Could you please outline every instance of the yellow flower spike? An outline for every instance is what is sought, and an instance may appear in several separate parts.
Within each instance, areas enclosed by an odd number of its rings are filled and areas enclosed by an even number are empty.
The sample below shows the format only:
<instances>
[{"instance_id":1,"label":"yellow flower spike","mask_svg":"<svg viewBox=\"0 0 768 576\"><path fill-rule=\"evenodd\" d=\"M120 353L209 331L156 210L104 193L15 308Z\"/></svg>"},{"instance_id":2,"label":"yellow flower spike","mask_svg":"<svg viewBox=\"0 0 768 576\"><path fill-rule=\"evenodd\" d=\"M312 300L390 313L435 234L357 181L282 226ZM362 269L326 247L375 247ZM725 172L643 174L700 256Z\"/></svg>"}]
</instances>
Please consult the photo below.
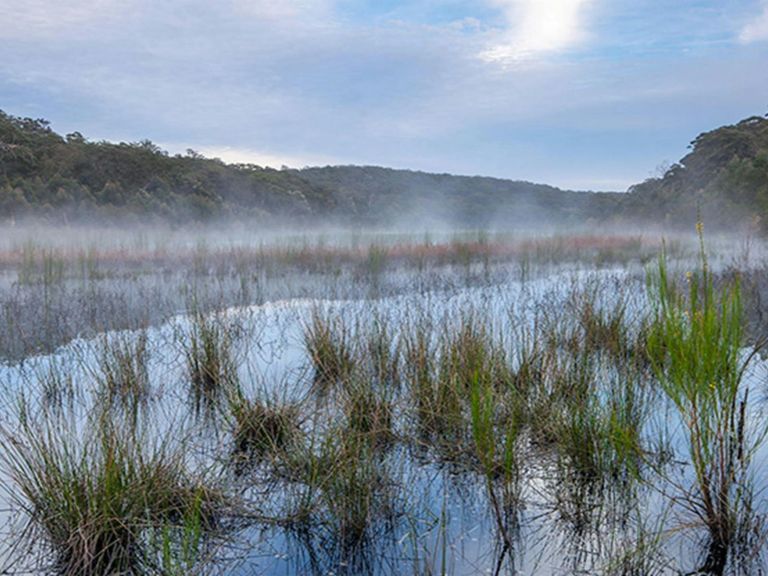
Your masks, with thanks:
<instances>
[{"instance_id":1,"label":"yellow flower spike","mask_svg":"<svg viewBox=\"0 0 768 576\"><path fill-rule=\"evenodd\" d=\"M696 224L696 230L699 235L703 234L703 223L702 221L698 221Z\"/></svg>"}]
</instances>

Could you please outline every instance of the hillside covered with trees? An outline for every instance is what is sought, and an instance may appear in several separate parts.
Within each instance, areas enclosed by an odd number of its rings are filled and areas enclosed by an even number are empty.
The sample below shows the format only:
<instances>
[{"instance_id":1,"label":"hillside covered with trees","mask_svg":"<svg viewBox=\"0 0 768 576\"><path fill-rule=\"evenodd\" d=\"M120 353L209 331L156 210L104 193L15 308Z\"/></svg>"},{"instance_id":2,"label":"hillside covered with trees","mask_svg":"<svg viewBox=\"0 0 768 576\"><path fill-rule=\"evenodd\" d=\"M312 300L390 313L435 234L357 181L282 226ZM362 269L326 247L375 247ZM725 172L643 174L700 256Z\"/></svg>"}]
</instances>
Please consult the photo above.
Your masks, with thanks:
<instances>
[{"instance_id":1,"label":"hillside covered with trees","mask_svg":"<svg viewBox=\"0 0 768 576\"><path fill-rule=\"evenodd\" d=\"M700 135L693 141L690 153L661 176L634 186L625 194L566 191L545 185L483 177L454 176L375 167L345 166L278 170L251 165L229 165L217 159L206 158L191 150L183 155L170 155L148 140L136 143L91 142L78 132L62 136L53 131L46 120L15 117L0 111L0 217L7 220L31 217L70 223L95 219L117 222L154 221L178 224L231 218L261 220L264 224L289 221L305 224L325 223L378 225L438 222L469 226L510 226L543 222L554 225L619 222L650 222L689 227L699 209L707 221L732 226L746 221L768 228L768 146L768 120L759 116Z\"/></svg>"},{"instance_id":2,"label":"hillside covered with trees","mask_svg":"<svg viewBox=\"0 0 768 576\"><path fill-rule=\"evenodd\" d=\"M62 136L54 132L45 120L16 117L0 112L0 213L7 219L31 216L69 222L95 218L122 221L151 219L179 223L225 218L246 218L274 222L276 218L302 222L374 223L387 224L408 214L422 218L424 214L458 223L476 225L490 223L491 219L505 218L519 221L534 216L573 222L581 218L593 195L566 192L549 186L487 178L458 177L370 167L334 167L297 170L264 168L253 165L228 165L219 160L206 158L190 150L184 155L170 155L151 142L115 143L89 141L78 132Z\"/></svg>"},{"instance_id":3,"label":"hillside covered with trees","mask_svg":"<svg viewBox=\"0 0 768 576\"><path fill-rule=\"evenodd\" d=\"M79 132L60 136L54 132L46 121L14 117L0 112L0 211L4 216L17 218L30 215L69 221L97 216L112 219L126 219L149 216L156 219L177 222L201 220L234 214L261 216L272 214L305 215L324 210L326 199L317 195L317 190L295 174L252 166L228 166L220 161L206 159L190 150L185 156L171 156L149 141L117 144L87 141Z\"/></svg>"},{"instance_id":4,"label":"hillside covered with trees","mask_svg":"<svg viewBox=\"0 0 768 576\"><path fill-rule=\"evenodd\" d=\"M754 116L738 123L701 134L690 145L690 152L676 164L672 165L661 178L653 178L632 187L622 200L618 216L626 220L655 220L668 226L679 225L690 229L699 211L704 221L714 223L724 228L746 225L757 227L768 233L768 118Z\"/></svg>"}]
</instances>

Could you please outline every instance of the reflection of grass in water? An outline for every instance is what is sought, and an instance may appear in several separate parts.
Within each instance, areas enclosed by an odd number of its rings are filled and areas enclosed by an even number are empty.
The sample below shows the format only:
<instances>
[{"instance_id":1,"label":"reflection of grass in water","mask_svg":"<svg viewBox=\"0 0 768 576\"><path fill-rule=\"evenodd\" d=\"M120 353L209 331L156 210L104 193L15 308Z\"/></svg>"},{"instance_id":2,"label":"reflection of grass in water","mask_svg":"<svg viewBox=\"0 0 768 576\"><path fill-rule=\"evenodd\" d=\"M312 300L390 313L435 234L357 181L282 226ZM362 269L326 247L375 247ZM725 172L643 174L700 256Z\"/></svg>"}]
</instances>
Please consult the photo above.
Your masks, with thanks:
<instances>
[{"instance_id":1,"label":"reflection of grass in water","mask_svg":"<svg viewBox=\"0 0 768 576\"><path fill-rule=\"evenodd\" d=\"M661 514L658 524L650 527L641 516L637 519L634 537L626 542L621 543L618 548L607 560L600 570L607 576L661 576L669 573L672 569L670 560L664 556L663 545L664 522L667 514Z\"/></svg>"},{"instance_id":2,"label":"reflection of grass in water","mask_svg":"<svg viewBox=\"0 0 768 576\"><path fill-rule=\"evenodd\" d=\"M50 409L53 413L58 414L65 408L71 408L73 402L76 396L80 391L76 389L72 375L66 368L63 361L51 359L47 367L39 371L36 375L36 380L40 385L42 405L44 411Z\"/></svg>"},{"instance_id":3,"label":"reflection of grass in water","mask_svg":"<svg viewBox=\"0 0 768 576\"><path fill-rule=\"evenodd\" d=\"M471 428L475 454L480 463L482 472L485 477L486 489L499 535L505 545L499 561L501 562L505 553L513 554L520 498L520 472L517 453L517 443L521 425L513 418L506 418L499 422L498 412L503 400L496 391L493 381L477 372L471 384L470 397L470 410Z\"/></svg>"},{"instance_id":4,"label":"reflection of grass in water","mask_svg":"<svg viewBox=\"0 0 768 576\"><path fill-rule=\"evenodd\" d=\"M316 559L322 565L337 563L347 564L344 570L355 574L355 566L365 565L367 557L374 552L381 539L395 525L389 520L395 512L393 491L396 487L389 475L389 469L376 446L376 436L353 429L331 425L321 433L316 430L304 437L304 442L295 444L282 454L278 469L288 480L288 496L286 510L290 532L312 549L315 543L321 542L325 557ZM332 568L338 572L338 566Z\"/></svg>"},{"instance_id":5,"label":"reflection of grass in water","mask_svg":"<svg viewBox=\"0 0 768 576\"><path fill-rule=\"evenodd\" d=\"M326 448L333 454L334 467L322 484L323 503L327 508L332 529L344 546L353 549L365 540L369 534L369 530L375 519L386 513L388 506L387 470L366 439L354 434L349 435L345 435L338 444Z\"/></svg>"}]
</instances>

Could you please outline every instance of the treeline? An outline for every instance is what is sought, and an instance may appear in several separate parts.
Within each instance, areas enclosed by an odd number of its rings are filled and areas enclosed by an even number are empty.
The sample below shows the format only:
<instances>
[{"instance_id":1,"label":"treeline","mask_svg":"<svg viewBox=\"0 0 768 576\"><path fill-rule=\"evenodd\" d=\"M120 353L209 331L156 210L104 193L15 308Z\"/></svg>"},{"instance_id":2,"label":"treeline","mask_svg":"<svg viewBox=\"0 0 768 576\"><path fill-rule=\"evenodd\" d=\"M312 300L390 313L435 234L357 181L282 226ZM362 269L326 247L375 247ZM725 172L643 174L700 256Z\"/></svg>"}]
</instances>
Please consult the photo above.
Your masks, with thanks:
<instances>
[{"instance_id":1,"label":"treeline","mask_svg":"<svg viewBox=\"0 0 768 576\"><path fill-rule=\"evenodd\" d=\"M204 158L190 149L186 155L171 156L149 141L129 143L90 142L77 132L61 136L55 133L45 120L19 118L0 112L0 211L6 218L33 215L51 219L70 221L97 216L112 219L151 218L175 222L198 221L227 216L262 217L277 213L289 216L306 216L322 210L326 200L316 189L294 173L253 166L229 166L218 160Z\"/></svg>"},{"instance_id":2,"label":"treeline","mask_svg":"<svg viewBox=\"0 0 768 576\"><path fill-rule=\"evenodd\" d=\"M699 211L707 219L729 227L747 221L768 229L768 219L762 217L768 208L768 120L758 116L699 136L692 144L692 151L662 177L648 180L631 188L628 194L575 192L539 184L482 177L468 177L371 167L345 166L278 170L247 164L229 165L190 150L184 155L170 155L149 141L118 143L90 141L77 132L62 136L53 131L46 120L15 117L0 111L0 217L6 220L34 217L59 222L76 222L82 220L188 223L230 218L274 223L286 220L299 223L377 224L381 225L437 222L468 226L512 226L542 223L561 225L633 221L689 227Z\"/></svg>"},{"instance_id":3,"label":"treeline","mask_svg":"<svg viewBox=\"0 0 768 576\"><path fill-rule=\"evenodd\" d=\"M66 222L97 218L110 221L153 220L180 223L226 218L255 219L268 223L283 219L307 223L328 222L364 224L423 223L428 220L463 225L514 224L544 218L552 223L579 222L596 211L598 195L563 191L550 186L481 177L461 177L373 167L351 166L277 170L248 164L228 165L217 159L206 158L190 149L185 155L170 155L151 142L117 143L89 141L78 132L62 136L54 132L46 120L15 117L0 111L0 213L6 220L31 216Z\"/></svg>"}]
</instances>

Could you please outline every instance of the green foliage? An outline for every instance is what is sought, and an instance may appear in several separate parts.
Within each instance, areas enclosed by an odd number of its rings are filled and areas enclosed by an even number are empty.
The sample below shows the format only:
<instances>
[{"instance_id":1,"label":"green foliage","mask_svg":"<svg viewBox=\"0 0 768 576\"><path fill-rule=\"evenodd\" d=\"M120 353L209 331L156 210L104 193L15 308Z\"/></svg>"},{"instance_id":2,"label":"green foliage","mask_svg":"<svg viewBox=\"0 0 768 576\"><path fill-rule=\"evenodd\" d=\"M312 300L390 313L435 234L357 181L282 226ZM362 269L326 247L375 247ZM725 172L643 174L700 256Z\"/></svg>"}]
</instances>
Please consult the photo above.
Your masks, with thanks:
<instances>
[{"instance_id":1,"label":"green foliage","mask_svg":"<svg viewBox=\"0 0 768 576\"><path fill-rule=\"evenodd\" d=\"M39 538L46 558L52 560L55 573L65 576L102 576L106 574L154 574L155 557L160 556L167 567L171 549L181 548L186 566L192 566L206 533L215 529L218 515L227 505L227 497L189 472L182 450L172 450L165 444L150 445L132 429L125 430L102 418L96 418L75 442L72 429L48 423L38 426L25 422L18 434L9 434L10 441L2 459L24 509L29 512L29 526L26 532L32 539ZM155 534L163 535L158 543Z\"/></svg>"},{"instance_id":2,"label":"green foliage","mask_svg":"<svg viewBox=\"0 0 768 576\"><path fill-rule=\"evenodd\" d=\"M648 338L648 351L654 371L663 390L679 413L687 433L689 454L695 477L695 490L689 495L691 506L708 531L710 543L703 573L722 574L729 554L738 542L740 532L750 527L750 463L755 450L765 436L765 429L757 432L748 429L747 408L748 390L742 379L751 356L743 359L741 351L745 341L741 294L738 278L717 288L707 262L702 242L699 270L687 274L687 291L681 291L670 279L664 256L660 257L657 271L650 279L650 293L657 310Z\"/></svg>"},{"instance_id":3,"label":"green foliage","mask_svg":"<svg viewBox=\"0 0 768 576\"><path fill-rule=\"evenodd\" d=\"M185 155L170 155L151 142L126 143L92 142L76 132L63 138L51 130L46 121L14 117L0 111L0 210L10 218L32 216L67 222L90 217L113 220L146 221L146 217L179 223L223 217L268 219L272 215L310 221L319 216L345 223L391 223L413 215L415 223L423 224L423 214L430 214L437 221L451 220L466 225L482 225L501 220L521 224L546 216L553 220L577 223L610 198L603 195L578 194L543 185L490 178L449 176L383 168L342 166L297 170L264 168L250 164L226 165L221 160L206 158L191 150ZM387 263L382 254L372 251L366 264L368 274L379 275Z\"/></svg>"},{"instance_id":4,"label":"green foliage","mask_svg":"<svg viewBox=\"0 0 768 576\"><path fill-rule=\"evenodd\" d=\"M174 222L198 221L235 214L248 217L262 216L267 213L277 213L288 216L307 215L311 207L306 198L316 196L311 186L293 173L248 165L229 166L216 159L207 159L198 154L171 156L149 141L116 144L90 141L79 134L70 134L65 139L53 132L46 121L14 117L0 111L0 207L8 217L35 216L65 222L92 217L115 220L146 220L146 216Z\"/></svg>"}]
</instances>

